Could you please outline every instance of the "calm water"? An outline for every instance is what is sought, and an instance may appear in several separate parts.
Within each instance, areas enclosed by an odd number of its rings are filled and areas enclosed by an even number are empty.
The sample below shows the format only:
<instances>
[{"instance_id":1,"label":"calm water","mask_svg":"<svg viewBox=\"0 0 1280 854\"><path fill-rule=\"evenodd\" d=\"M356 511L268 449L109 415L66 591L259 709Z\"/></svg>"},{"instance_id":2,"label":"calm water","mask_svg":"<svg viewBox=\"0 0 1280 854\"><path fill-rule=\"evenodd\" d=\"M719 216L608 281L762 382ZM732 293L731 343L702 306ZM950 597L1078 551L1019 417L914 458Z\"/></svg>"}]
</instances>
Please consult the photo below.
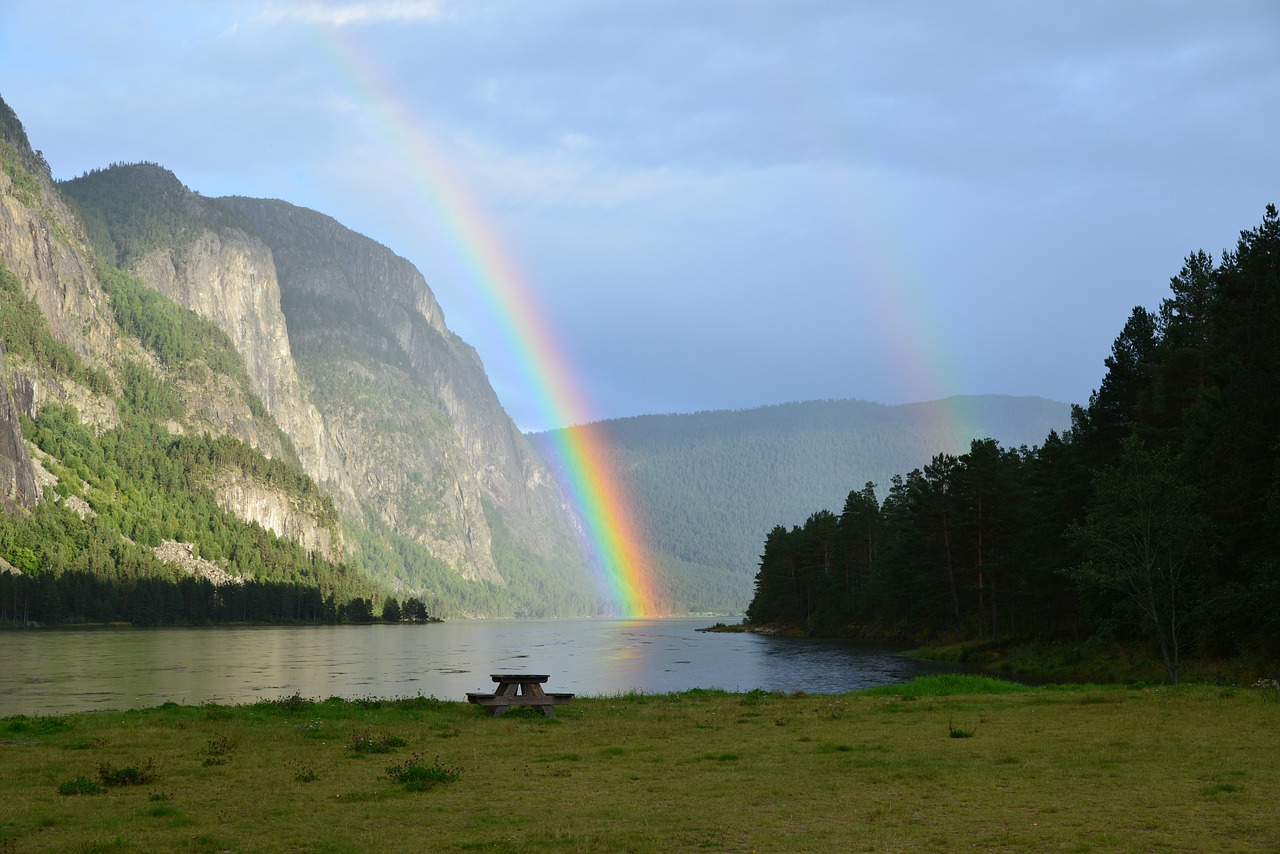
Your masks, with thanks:
<instances>
[{"instance_id":1,"label":"calm water","mask_svg":"<svg viewBox=\"0 0 1280 854\"><path fill-rule=\"evenodd\" d=\"M509 671L551 674L547 689L600 696L632 690L660 693L700 687L742 691L756 689L834 693L901 681L938 668L903 656L891 647L872 644L699 632L708 619L648 620L460 621L424 625L139 629L0 632L0 716L153 706L172 700L181 704L250 702L298 693L310 698L431 696L462 700L467 691L492 690L489 673Z\"/></svg>"}]
</instances>

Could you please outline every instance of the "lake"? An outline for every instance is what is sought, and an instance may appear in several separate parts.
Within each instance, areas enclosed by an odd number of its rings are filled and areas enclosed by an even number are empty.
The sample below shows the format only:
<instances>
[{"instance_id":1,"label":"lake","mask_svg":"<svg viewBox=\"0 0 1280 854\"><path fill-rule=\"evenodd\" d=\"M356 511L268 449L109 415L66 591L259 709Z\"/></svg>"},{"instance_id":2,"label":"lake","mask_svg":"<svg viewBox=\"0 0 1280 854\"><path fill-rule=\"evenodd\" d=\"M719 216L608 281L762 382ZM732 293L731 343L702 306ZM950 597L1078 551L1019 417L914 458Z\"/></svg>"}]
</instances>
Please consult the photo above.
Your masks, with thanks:
<instances>
[{"instance_id":1,"label":"lake","mask_svg":"<svg viewBox=\"0 0 1280 854\"><path fill-rule=\"evenodd\" d=\"M714 622L707 619L586 619L578 620L482 620L406 625L0 631L0 716L146 707L170 701L182 704L243 703L297 694L310 698L431 696L462 701L467 691L492 691L490 672L550 673L547 689L594 697L633 691L664 693L700 688L838 693L905 680L944 668L904 656L898 648L881 644L697 631Z\"/></svg>"}]
</instances>

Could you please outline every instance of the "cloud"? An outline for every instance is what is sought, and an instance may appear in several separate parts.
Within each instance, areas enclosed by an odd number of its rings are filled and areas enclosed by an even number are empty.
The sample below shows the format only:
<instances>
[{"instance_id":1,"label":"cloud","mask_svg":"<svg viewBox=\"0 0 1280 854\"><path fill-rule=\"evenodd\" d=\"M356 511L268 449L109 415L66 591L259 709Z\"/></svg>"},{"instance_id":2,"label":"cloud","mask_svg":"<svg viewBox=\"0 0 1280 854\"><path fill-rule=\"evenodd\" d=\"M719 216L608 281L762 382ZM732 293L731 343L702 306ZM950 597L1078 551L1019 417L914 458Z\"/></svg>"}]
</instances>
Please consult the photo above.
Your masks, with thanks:
<instances>
[{"instance_id":1,"label":"cloud","mask_svg":"<svg viewBox=\"0 0 1280 854\"><path fill-rule=\"evenodd\" d=\"M925 332L960 384L935 391L1031 393L1086 400L1119 324L1133 304L1155 305L1186 252L1231 245L1280 185L1272 146L1280 113L1280 9L1274 0L1237 0L1229 14L1210 4L1081 0L1054 10L999 0L922 0L906 5L887 0L644 0L228 0L220 4L122 0L105 11L76 0L0 0L1 88L61 177L119 160L155 159L201 193L276 196L329 213L419 263L458 333L480 351L505 403L526 427L537 411L476 293L472 267L401 135L422 131L507 244L602 415L777 402L807 396L860 396L895 402L920 392L899 385L895 359ZM905 325L877 307L920 305Z\"/></svg>"},{"instance_id":2,"label":"cloud","mask_svg":"<svg viewBox=\"0 0 1280 854\"><path fill-rule=\"evenodd\" d=\"M317 2L312 2L270 6L262 16L269 21L293 20L313 24L336 27L367 23L429 21L440 20L446 17L437 3L432 0L382 0L382 2L366 2L335 5Z\"/></svg>"}]
</instances>

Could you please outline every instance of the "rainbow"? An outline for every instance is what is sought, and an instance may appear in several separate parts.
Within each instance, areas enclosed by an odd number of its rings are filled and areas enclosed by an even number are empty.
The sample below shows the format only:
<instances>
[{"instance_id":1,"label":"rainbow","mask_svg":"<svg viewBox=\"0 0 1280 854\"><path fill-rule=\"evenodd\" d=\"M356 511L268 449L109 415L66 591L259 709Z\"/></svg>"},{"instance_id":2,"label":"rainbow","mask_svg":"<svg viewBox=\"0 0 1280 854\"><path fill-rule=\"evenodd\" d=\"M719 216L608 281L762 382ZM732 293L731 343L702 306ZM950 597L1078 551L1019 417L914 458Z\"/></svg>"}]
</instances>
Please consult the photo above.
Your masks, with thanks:
<instances>
[{"instance_id":1,"label":"rainbow","mask_svg":"<svg viewBox=\"0 0 1280 854\"><path fill-rule=\"evenodd\" d=\"M577 426L552 432L552 465L579 518L588 560L597 575L608 613L629 618L661 615L662 607L653 568L627 498L604 465L599 428L588 424L594 420L573 373L535 299L531 287L496 230L447 160L432 142L432 135L405 107L362 53L339 37L341 28L312 28L322 48L344 74L360 101L385 127L388 140L413 183L416 197L434 209L434 220L443 223L462 259L466 277L477 285L489 314L496 319L525 385L535 391L542 423Z\"/></svg>"},{"instance_id":2,"label":"rainbow","mask_svg":"<svg viewBox=\"0 0 1280 854\"><path fill-rule=\"evenodd\" d=\"M774 126L789 134L794 147L808 162L829 164L825 210L816 215L841 224L848 279L873 282L851 314L854 322L869 322L894 332L887 339L883 365L894 372L900 400L885 403L925 402L948 398L969 385L961 375L960 353L926 287L927 278L914 261L914 253L893 200L851 162L850 151L875 157L857 127L832 106L848 98L847 81L824 72L815 55L797 52L780 61L760 63L761 74L742 87L756 93L762 107L769 113ZM775 43L772 7L748 4L726 5L726 24L743 29L756 44ZM975 419L970 404L964 399L954 399L949 406L924 411L951 413L933 427L962 430Z\"/></svg>"}]
</instances>

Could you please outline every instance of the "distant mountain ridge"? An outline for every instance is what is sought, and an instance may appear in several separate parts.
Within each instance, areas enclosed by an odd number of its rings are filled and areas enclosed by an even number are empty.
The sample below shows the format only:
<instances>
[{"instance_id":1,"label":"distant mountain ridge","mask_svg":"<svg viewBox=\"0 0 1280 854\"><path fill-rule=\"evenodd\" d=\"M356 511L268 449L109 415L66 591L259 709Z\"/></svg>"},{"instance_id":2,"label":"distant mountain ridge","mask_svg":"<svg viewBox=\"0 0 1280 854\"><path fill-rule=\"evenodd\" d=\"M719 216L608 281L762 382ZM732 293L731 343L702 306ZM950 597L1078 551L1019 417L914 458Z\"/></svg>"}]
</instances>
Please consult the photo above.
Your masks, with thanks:
<instances>
[{"instance_id":1,"label":"distant mountain ridge","mask_svg":"<svg viewBox=\"0 0 1280 854\"><path fill-rule=\"evenodd\" d=\"M602 456L594 462L612 472L632 498L648 542L664 568L667 582L692 611L718 612L744 607L750 596L762 543L774 525L800 525L817 507L839 512L849 492L874 481L882 498L892 478L927 464L936 453L963 454L974 439L994 438L1004 446L1040 445L1052 431L1062 432L1070 426L1070 405L1041 398L989 395L953 397L934 402L888 405L856 400L807 401L742 410L642 416L605 421L592 426L602 441ZM545 449L559 430L531 435L536 445Z\"/></svg>"}]
</instances>

